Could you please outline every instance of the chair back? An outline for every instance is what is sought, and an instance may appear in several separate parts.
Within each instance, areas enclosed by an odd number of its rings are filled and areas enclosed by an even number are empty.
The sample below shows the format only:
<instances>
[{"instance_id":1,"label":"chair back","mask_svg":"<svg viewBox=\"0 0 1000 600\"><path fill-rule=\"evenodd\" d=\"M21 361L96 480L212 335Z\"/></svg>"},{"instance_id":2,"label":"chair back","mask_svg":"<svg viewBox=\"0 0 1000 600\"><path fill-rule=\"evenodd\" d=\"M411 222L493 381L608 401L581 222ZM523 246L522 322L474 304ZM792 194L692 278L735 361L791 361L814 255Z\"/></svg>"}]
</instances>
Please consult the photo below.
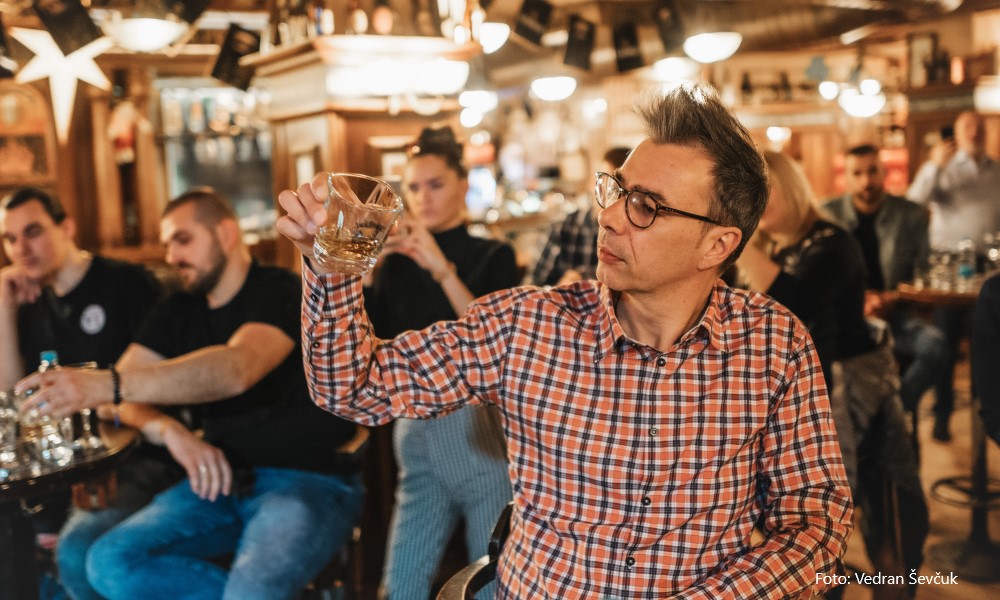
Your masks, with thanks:
<instances>
[{"instance_id":1,"label":"chair back","mask_svg":"<svg viewBox=\"0 0 1000 600\"><path fill-rule=\"evenodd\" d=\"M436 600L473 600L478 592L495 579L498 559L502 550L504 543L510 532L510 524L513 507L513 502L509 502L504 508L490 536L488 555L482 557L462 569L448 580L437 595Z\"/></svg>"}]
</instances>

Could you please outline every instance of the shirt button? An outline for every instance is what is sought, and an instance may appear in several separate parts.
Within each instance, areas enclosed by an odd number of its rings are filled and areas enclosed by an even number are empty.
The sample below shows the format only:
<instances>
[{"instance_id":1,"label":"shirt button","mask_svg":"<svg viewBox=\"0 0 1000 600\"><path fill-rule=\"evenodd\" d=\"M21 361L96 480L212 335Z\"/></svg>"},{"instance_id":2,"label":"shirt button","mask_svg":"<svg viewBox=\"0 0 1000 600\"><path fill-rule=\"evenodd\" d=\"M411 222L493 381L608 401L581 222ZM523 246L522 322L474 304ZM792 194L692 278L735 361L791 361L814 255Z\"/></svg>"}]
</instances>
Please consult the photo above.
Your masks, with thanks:
<instances>
[{"instance_id":1,"label":"shirt button","mask_svg":"<svg viewBox=\"0 0 1000 600\"><path fill-rule=\"evenodd\" d=\"M319 341L314 341L311 345L313 349L320 348L321 346L321 342Z\"/></svg>"},{"instance_id":2,"label":"shirt button","mask_svg":"<svg viewBox=\"0 0 1000 600\"><path fill-rule=\"evenodd\" d=\"M311 294L310 296L310 300L315 303L319 301L319 299L317 295L315 294Z\"/></svg>"},{"instance_id":3,"label":"shirt button","mask_svg":"<svg viewBox=\"0 0 1000 600\"><path fill-rule=\"evenodd\" d=\"M643 497L641 501L644 506L648 506L652 503L651 499L647 496L648 497Z\"/></svg>"},{"instance_id":4,"label":"shirt button","mask_svg":"<svg viewBox=\"0 0 1000 600\"><path fill-rule=\"evenodd\" d=\"M653 427L649 429L649 435L654 437L658 435L659 432L657 427Z\"/></svg>"},{"instance_id":5,"label":"shirt button","mask_svg":"<svg viewBox=\"0 0 1000 600\"><path fill-rule=\"evenodd\" d=\"M634 566L636 562L634 558L630 556L630 557L627 558L625 562L628 567L630 567Z\"/></svg>"},{"instance_id":6,"label":"shirt button","mask_svg":"<svg viewBox=\"0 0 1000 600\"><path fill-rule=\"evenodd\" d=\"M665 366L666 364L666 359L662 357L661 357L657 359L657 365L661 367Z\"/></svg>"}]
</instances>

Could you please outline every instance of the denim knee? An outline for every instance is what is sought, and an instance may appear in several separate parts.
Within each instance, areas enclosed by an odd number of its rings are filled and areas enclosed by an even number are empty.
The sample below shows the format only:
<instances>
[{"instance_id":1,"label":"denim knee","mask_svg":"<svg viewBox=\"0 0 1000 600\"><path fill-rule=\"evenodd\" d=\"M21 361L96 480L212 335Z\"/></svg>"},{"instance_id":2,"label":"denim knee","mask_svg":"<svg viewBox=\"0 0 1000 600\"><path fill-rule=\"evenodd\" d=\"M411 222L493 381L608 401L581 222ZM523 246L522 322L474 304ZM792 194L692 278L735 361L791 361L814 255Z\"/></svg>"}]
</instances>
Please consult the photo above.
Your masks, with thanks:
<instances>
[{"instance_id":1,"label":"denim knee","mask_svg":"<svg viewBox=\"0 0 1000 600\"><path fill-rule=\"evenodd\" d=\"M914 351L915 357L919 360L925 361L936 366L945 364L949 354L945 335L941 331L934 327L924 327L915 335Z\"/></svg>"},{"instance_id":2,"label":"denim knee","mask_svg":"<svg viewBox=\"0 0 1000 600\"><path fill-rule=\"evenodd\" d=\"M135 571L133 565L136 554L130 551L127 543L112 531L95 541L91 546L86 558L86 571L88 580L91 586L103 596L110 598L130 597L128 590L130 577Z\"/></svg>"}]
</instances>

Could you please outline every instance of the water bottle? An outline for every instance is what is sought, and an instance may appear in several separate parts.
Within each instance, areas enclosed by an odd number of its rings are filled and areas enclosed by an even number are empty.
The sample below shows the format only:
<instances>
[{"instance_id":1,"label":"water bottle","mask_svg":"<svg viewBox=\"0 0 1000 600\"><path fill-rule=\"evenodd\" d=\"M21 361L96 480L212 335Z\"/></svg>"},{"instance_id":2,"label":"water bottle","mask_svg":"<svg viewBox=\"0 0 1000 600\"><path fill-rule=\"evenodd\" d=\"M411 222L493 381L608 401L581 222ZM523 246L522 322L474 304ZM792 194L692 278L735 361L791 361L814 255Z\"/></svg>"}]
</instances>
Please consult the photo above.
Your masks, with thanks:
<instances>
[{"instance_id":1,"label":"water bottle","mask_svg":"<svg viewBox=\"0 0 1000 600\"><path fill-rule=\"evenodd\" d=\"M72 439L72 420L68 418L59 421L47 416L41 416L33 410L22 416L23 436L33 448L38 458L45 462L61 466L68 464L73 459L73 451L70 440ZM38 371L43 372L59 367L58 355L55 351L49 350L41 352Z\"/></svg>"},{"instance_id":2,"label":"water bottle","mask_svg":"<svg viewBox=\"0 0 1000 600\"><path fill-rule=\"evenodd\" d=\"M967 238L960 241L957 246L956 283L956 291L963 293L973 291L977 274L975 244L971 239Z\"/></svg>"}]
</instances>

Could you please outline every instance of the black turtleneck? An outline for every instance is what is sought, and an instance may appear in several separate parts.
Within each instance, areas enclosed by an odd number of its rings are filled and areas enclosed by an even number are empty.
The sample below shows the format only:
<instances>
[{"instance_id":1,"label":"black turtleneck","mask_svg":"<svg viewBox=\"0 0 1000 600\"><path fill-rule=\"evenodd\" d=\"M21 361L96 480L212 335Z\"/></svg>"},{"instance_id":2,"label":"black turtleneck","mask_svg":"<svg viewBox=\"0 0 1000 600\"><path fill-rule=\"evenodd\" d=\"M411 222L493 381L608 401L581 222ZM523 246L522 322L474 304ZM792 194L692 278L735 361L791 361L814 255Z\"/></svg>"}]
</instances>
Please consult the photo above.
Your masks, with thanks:
<instances>
[{"instance_id":1,"label":"black turtleneck","mask_svg":"<svg viewBox=\"0 0 1000 600\"><path fill-rule=\"evenodd\" d=\"M439 283L435 282L430 274L408 257L398 254L388 254L375 274L372 286L365 289L365 308L374 326L376 335L382 338L391 338L406 330L420 329L440 320L452 320L457 317ZM517 285L519 280L514 251L508 244L471 236L464 225L432 235L448 260L455 264L457 275L476 297Z\"/></svg>"}]
</instances>

